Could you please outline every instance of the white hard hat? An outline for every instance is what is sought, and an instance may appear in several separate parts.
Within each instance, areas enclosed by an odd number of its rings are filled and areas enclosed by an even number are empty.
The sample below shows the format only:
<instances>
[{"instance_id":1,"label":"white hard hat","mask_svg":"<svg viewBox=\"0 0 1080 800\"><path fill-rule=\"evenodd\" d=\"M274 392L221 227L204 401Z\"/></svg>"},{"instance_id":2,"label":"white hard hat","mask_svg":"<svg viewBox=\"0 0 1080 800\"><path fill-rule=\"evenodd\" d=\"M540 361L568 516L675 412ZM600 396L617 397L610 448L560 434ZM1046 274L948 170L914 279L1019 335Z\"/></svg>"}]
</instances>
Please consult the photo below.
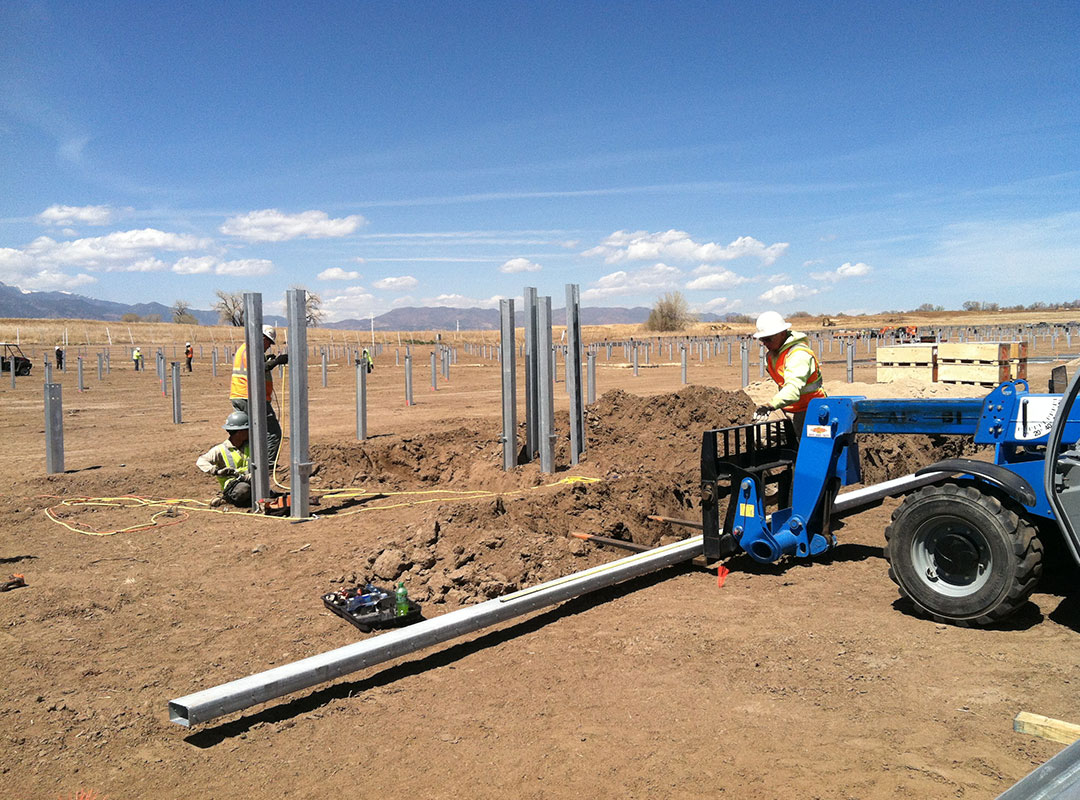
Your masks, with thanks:
<instances>
[{"instance_id":1,"label":"white hard hat","mask_svg":"<svg viewBox=\"0 0 1080 800\"><path fill-rule=\"evenodd\" d=\"M756 339L760 339L774 335L791 329L791 324L785 321L779 313L774 311L765 311L757 318L756 325L757 329L753 336Z\"/></svg>"},{"instance_id":2,"label":"white hard hat","mask_svg":"<svg viewBox=\"0 0 1080 800\"><path fill-rule=\"evenodd\" d=\"M263 336L271 341L271 343L276 343L276 330L274 326L270 325L264 325L262 329Z\"/></svg>"},{"instance_id":3,"label":"white hard hat","mask_svg":"<svg viewBox=\"0 0 1080 800\"><path fill-rule=\"evenodd\" d=\"M192 344L189 342L185 342L186 346L190 346Z\"/></svg>"}]
</instances>

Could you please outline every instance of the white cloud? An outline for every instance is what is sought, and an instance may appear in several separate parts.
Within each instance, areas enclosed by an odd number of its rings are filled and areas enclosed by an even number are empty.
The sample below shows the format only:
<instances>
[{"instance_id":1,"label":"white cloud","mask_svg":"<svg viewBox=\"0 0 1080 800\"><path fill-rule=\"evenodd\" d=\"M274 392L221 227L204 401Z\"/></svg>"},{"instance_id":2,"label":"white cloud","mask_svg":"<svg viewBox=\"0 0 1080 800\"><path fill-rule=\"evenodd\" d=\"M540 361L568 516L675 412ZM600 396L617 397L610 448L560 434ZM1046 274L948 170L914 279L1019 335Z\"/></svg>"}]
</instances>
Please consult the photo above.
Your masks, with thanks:
<instances>
[{"instance_id":1,"label":"white cloud","mask_svg":"<svg viewBox=\"0 0 1080 800\"><path fill-rule=\"evenodd\" d=\"M321 307L326 313L328 321L338 321L346 319L359 319L369 316L376 311L375 298L366 288L360 285L347 287L339 293L325 298Z\"/></svg>"},{"instance_id":2,"label":"white cloud","mask_svg":"<svg viewBox=\"0 0 1080 800\"><path fill-rule=\"evenodd\" d=\"M804 285L798 284L782 284L774 287L759 295L759 299L768 303L775 304L785 303L819 294L819 290L810 288Z\"/></svg>"},{"instance_id":3,"label":"white cloud","mask_svg":"<svg viewBox=\"0 0 1080 800\"><path fill-rule=\"evenodd\" d=\"M507 261L499 267L499 271L508 274L526 272L535 272L542 269L541 265L532 262L525 258L520 257L511 259Z\"/></svg>"},{"instance_id":4,"label":"white cloud","mask_svg":"<svg viewBox=\"0 0 1080 800\"><path fill-rule=\"evenodd\" d=\"M591 284L581 295L581 300L596 300L614 296L669 291L677 288L683 275L682 270L662 263L658 263L650 267L646 267L630 272L620 270L606 275Z\"/></svg>"},{"instance_id":5,"label":"white cloud","mask_svg":"<svg viewBox=\"0 0 1080 800\"><path fill-rule=\"evenodd\" d=\"M372 284L377 288L381 290L398 291L411 289L418 285L419 281L415 277L408 275L402 276L392 276L377 280Z\"/></svg>"},{"instance_id":6,"label":"white cloud","mask_svg":"<svg viewBox=\"0 0 1080 800\"><path fill-rule=\"evenodd\" d=\"M60 226L79 224L92 225L108 225L113 221L115 214L111 207L102 205L96 206L81 206L52 205L36 216L36 220L41 224Z\"/></svg>"},{"instance_id":7,"label":"white cloud","mask_svg":"<svg viewBox=\"0 0 1080 800\"><path fill-rule=\"evenodd\" d=\"M186 251L210 247L211 241L187 234L178 234L147 228L148 229L113 232L104 236L58 242L47 236L38 237L27 246L24 251L38 262L56 266L75 265L90 268L105 268L121 266L126 262L143 258L155 251Z\"/></svg>"},{"instance_id":8,"label":"white cloud","mask_svg":"<svg viewBox=\"0 0 1080 800\"><path fill-rule=\"evenodd\" d=\"M745 277L739 275L730 270L703 265L693 271L700 276L686 283L686 290L719 290L732 288L748 281Z\"/></svg>"},{"instance_id":9,"label":"white cloud","mask_svg":"<svg viewBox=\"0 0 1080 800\"><path fill-rule=\"evenodd\" d=\"M355 280L360 277L360 273L356 271L347 271L339 267L331 267L319 272L317 276L318 280Z\"/></svg>"},{"instance_id":10,"label":"white cloud","mask_svg":"<svg viewBox=\"0 0 1080 800\"><path fill-rule=\"evenodd\" d=\"M128 266L120 269L121 271L136 272L152 272L161 271L167 269L168 265L160 259L154 257L150 257L133 263Z\"/></svg>"},{"instance_id":11,"label":"white cloud","mask_svg":"<svg viewBox=\"0 0 1080 800\"><path fill-rule=\"evenodd\" d=\"M465 308L498 308L500 300L505 299L504 295L496 295L486 299L479 299L457 294L443 294L435 297L425 298L421 301L421 305L430 306Z\"/></svg>"},{"instance_id":12,"label":"white cloud","mask_svg":"<svg viewBox=\"0 0 1080 800\"><path fill-rule=\"evenodd\" d=\"M730 300L725 297L717 297L702 304L696 306L691 309L695 312L722 313L730 311L739 306L740 300Z\"/></svg>"},{"instance_id":13,"label":"white cloud","mask_svg":"<svg viewBox=\"0 0 1080 800\"><path fill-rule=\"evenodd\" d=\"M213 274L237 277L259 276L268 274L273 271L273 262L263 259L243 259L228 261L223 261L213 256L182 258L173 265L172 271L178 274Z\"/></svg>"},{"instance_id":14,"label":"white cloud","mask_svg":"<svg viewBox=\"0 0 1080 800\"><path fill-rule=\"evenodd\" d=\"M848 278L865 276L871 271L871 267L864 263L860 262L853 264L848 262L843 264L835 270L823 272L817 272L809 274L813 279L821 281L836 282Z\"/></svg>"},{"instance_id":15,"label":"white cloud","mask_svg":"<svg viewBox=\"0 0 1080 800\"><path fill-rule=\"evenodd\" d=\"M254 242L277 242L300 238L330 238L347 236L367 222L360 214L337 219L331 218L324 211L310 210L295 214L286 214L276 209L264 209L229 218L220 228L221 233Z\"/></svg>"},{"instance_id":16,"label":"white cloud","mask_svg":"<svg viewBox=\"0 0 1080 800\"><path fill-rule=\"evenodd\" d=\"M776 273L766 277L766 282L770 284L775 284L783 282L789 280L789 275L786 273Z\"/></svg>"},{"instance_id":17,"label":"white cloud","mask_svg":"<svg viewBox=\"0 0 1080 800\"><path fill-rule=\"evenodd\" d=\"M775 262L789 247L789 243L776 243L768 246L753 237L741 236L727 245L695 242L685 231L669 230L662 232L651 233L646 231L616 231L605 239L600 245L584 251L582 255L603 257L606 263L615 263L662 258L675 261L725 262L744 257L754 257L767 266Z\"/></svg>"}]
</instances>

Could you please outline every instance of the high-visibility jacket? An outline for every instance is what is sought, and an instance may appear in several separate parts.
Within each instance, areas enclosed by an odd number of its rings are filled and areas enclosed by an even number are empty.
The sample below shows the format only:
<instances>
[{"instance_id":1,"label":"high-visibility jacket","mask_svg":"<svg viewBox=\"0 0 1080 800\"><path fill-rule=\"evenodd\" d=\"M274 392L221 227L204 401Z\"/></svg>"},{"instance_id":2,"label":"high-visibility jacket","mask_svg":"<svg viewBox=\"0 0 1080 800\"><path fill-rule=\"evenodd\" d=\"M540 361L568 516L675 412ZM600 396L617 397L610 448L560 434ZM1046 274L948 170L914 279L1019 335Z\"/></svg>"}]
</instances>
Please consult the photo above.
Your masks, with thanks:
<instances>
[{"instance_id":1,"label":"high-visibility jacket","mask_svg":"<svg viewBox=\"0 0 1080 800\"><path fill-rule=\"evenodd\" d=\"M193 348L189 346L185 348L185 357L188 358L192 358L193 356Z\"/></svg>"},{"instance_id":2,"label":"high-visibility jacket","mask_svg":"<svg viewBox=\"0 0 1080 800\"><path fill-rule=\"evenodd\" d=\"M228 467L236 471L237 475L241 476L248 471L250 460L250 444L246 442L241 449L234 447L230 441L227 439L198 458L197 463L198 468L204 472L211 473L222 467ZM217 475L216 477L222 490L237 476L226 476Z\"/></svg>"},{"instance_id":3,"label":"high-visibility jacket","mask_svg":"<svg viewBox=\"0 0 1080 800\"><path fill-rule=\"evenodd\" d=\"M248 399L247 364L246 343L239 346L234 357L230 389L230 399ZM266 397L268 401L273 392L272 370L265 370L265 383Z\"/></svg>"},{"instance_id":4,"label":"high-visibility jacket","mask_svg":"<svg viewBox=\"0 0 1080 800\"><path fill-rule=\"evenodd\" d=\"M815 398L827 396L822 387L823 382L816 358L808 342L806 334L793 331L777 353L766 352L766 367L769 374L780 388L770 401L771 406L792 413L805 411L810 401Z\"/></svg>"}]
</instances>

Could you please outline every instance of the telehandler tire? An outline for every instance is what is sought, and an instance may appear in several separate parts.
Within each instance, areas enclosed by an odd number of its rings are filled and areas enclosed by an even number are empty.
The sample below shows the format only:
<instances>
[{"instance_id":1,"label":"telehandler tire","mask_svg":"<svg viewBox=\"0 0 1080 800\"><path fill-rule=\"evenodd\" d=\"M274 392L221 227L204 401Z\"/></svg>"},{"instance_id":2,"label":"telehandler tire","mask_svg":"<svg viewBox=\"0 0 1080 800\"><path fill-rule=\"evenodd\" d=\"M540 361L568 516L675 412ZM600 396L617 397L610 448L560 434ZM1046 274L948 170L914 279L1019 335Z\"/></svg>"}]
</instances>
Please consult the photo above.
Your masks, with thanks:
<instances>
[{"instance_id":1,"label":"telehandler tire","mask_svg":"<svg viewBox=\"0 0 1080 800\"><path fill-rule=\"evenodd\" d=\"M899 587L902 595L913 601L919 609L937 621L964 626L985 626L1001 620L1019 608L1032 593L1042 572L1043 548L1034 525L1006 506L996 496L980 489L977 485L952 482L928 486L908 496L893 514L891 524L886 530L886 553L890 577Z\"/></svg>"}]
</instances>

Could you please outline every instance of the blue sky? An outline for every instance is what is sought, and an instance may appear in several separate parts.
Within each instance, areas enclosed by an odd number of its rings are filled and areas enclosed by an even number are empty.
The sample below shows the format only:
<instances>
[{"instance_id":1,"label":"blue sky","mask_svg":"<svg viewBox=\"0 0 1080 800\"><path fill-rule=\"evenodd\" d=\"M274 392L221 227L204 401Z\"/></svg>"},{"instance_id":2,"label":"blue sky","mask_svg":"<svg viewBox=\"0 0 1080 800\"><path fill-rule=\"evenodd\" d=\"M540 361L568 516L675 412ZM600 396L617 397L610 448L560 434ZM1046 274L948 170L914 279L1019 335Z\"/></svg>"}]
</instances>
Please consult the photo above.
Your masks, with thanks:
<instances>
[{"instance_id":1,"label":"blue sky","mask_svg":"<svg viewBox=\"0 0 1080 800\"><path fill-rule=\"evenodd\" d=\"M866 312L977 300L1009 304L1080 298L1080 2L533 2L442 2L208 3L8 2L0 9L0 281L27 289L59 289L122 302L185 300L199 309L212 306L215 291L261 291L268 311L280 310L285 289L298 284L320 294L331 319L357 318L405 305L489 306L532 285L562 305L564 283L579 283L584 305L650 305L664 292L680 290L699 311Z\"/></svg>"}]
</instances>

